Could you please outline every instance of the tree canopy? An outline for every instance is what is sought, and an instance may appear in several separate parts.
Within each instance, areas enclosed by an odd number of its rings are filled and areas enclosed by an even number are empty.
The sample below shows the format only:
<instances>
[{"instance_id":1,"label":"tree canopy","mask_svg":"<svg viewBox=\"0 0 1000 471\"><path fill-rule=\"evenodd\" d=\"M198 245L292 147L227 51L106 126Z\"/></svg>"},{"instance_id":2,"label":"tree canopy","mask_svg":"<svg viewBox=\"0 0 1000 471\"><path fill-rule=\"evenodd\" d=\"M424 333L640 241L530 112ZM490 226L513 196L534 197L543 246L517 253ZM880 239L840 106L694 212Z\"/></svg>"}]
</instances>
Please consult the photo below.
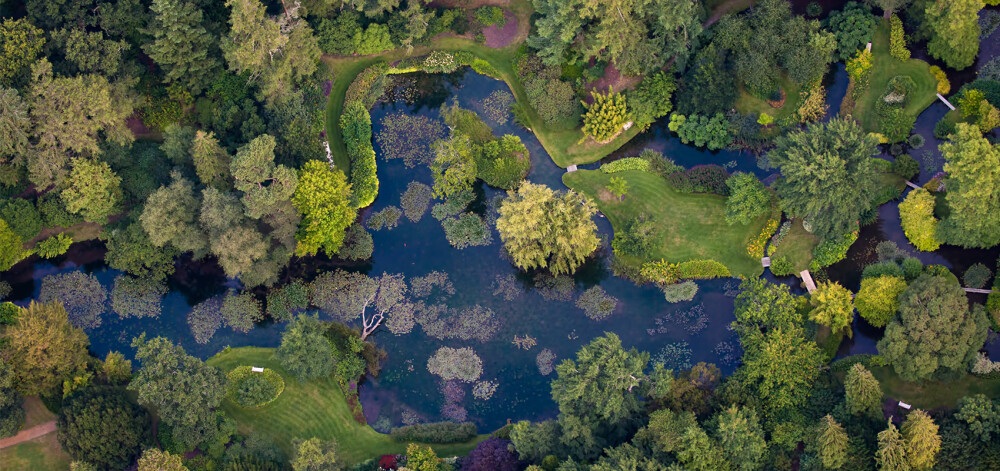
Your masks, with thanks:
<instances>
[{"instance_id":1,"label":"tree canopy","mask_svg":"<svg viewBox=\"0 0 1000 471\"><path fill-rule=\"evenodd\" d=\"M70 324L68 315L62 304L56 301L44 304L32 301L28 307L21 310L17 319L17 323L6 330L5 337L10 339L9 347L5 348L2 353L13 370L16 388L27 396L50 392L72 374L85 366L89 356L88 352L89 340L84 332Z\"/></svg>"},{"instance_id":2,"label":"tree canopy","mask_svg":"<svg viewBox=\"0 0 1000 471\"><path fill-rule=\"evenodd\" d=\"M1000 244L1000 198L997 194L997 184L1000 180L1000 149L984 138L977 127L960 122L948 141L939 146L943 157L947 160L943 169L948 173L948 190L945 196L951 214L939 225L938 232L942 234L946 242L967 247L990 247Z\"/></svg>"}]
</instances>

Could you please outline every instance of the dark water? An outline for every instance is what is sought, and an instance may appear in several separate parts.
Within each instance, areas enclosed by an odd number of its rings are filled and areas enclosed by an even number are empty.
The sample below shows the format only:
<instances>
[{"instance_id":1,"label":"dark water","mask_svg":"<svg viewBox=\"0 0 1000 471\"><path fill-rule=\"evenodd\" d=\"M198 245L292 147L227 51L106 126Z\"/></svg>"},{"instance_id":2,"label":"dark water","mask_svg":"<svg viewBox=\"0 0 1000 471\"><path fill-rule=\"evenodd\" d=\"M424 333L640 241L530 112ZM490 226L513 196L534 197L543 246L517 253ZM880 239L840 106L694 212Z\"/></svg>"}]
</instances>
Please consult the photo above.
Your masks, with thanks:
<instances>
[{"instance_id":1,"label":"dark water","mask_svg":"<svg viewBox=\"0 0 1000 471\"><path fill-rule=\"evenodd\" d=\"M741 352L736 337L730 329L736 280L701 281L694 301L669 305L654 286L638 287L611 274L603 254L587 264L576 274L574 298L587 288L598 284L619 301L614 314L602 321L591 320L570 301L546 300L532 286L532 280L501 257L499 235L493 231L493 245L457 250L448 245L440 223L427 213L417 224L402 217L398 228L374 232L375 252L371 264L360 268L370 274L401 273L410 278L437 270L448 274L457 291L446 303L457 309L478 304L493 310L501 321L500 331L490 342L439 340L424 334L418 325L412 333L397 337L383 329L371 338L389 353L381 377L364 382L360 393L368 421L399 424L404 410L426 420L441 420L441 381L426 370L427 359L441 346L472 347L483 360L483 379L499 384L490 400L474 399L470 384L463 384L468 417L487 431L512 420L546 418L557 413L548 385L554 374L543 376L536 366L535 357L544 347L555 353L557 362L572 357L581 346L605 332L617 332L625 345L656 354L666 346L686 342L690 356L681 355L682 362L715 362L725 374L734 370ZM237 281L226 279L214 262L182 260L163 304L163 314L157 319L120 319L112 312L105 313L101 327L89 331L92 352L100 358L114 349L132 357L131 338L142 333L166 336L200 358L207 358L227 346L278 346L282 325L265 324L245 335L222 327L206 345L195 343L185 319L193 304L239 286ZM454 97L462 107L483 113L483 99L496 90L507 90L505 83L468 71L444 76L415 75L418 91L416 101L378 104L372 111L373 131L377 136L384 116L398 111L437 118L441 104ZM67 254L49 262L32 257L2 275L15 287L14 299L21 305L38 295L41 279L50 274L78 270L94 273L109 290L117 272L103 264L104 248L98 241L75 244ZM681 144L660 122L607 159L636 154L645 147L655 148L685 167L710 163L768 178L776 171L759 167L755 155L729 151L709 152ZM831 277L856 290L861 267L873 257L873 247L879 240L894 240L902 247L909 247L899 225L897 203L882 206L878 223L865 228L847 260L830 268ZM432 182L427 167L407 168L401 160L386 161L377 145L380 196L362 217L391 205L398 206L409 181ZM532 166L528 180L562 190L562 169L554 165L534 135L510 122L500 126L487 120L497 134L516 133L530 150ZM922 160L921 183L931 177L941 165L932 131L934 123L945 113L938 102L920 116L915 132L924 135L931 155ZM939 263L959 270L981 259L991 264L997 254L946 247L935 253L917 255L926 263ZM841 354L872 352L881 332L858 321L853 338L842 345ZM843 65L837 65L826 81L831 116L836 114L848 83ZM284 278L309 274L337 265L324 257L295 261ZM521 294L511 302L492 294L495 277L515 275ZM479 185L480 199L472 205L483 213L485 203L499 191ZM537 346L525 351L510 343L515 335L537 338ZM765 276L772 281L787 284L797 293L803 292L796 277L775 278L768 272ZM600 234L609 241L612 229L605 218L596 217Z\"/></svg>"}]
</instances>

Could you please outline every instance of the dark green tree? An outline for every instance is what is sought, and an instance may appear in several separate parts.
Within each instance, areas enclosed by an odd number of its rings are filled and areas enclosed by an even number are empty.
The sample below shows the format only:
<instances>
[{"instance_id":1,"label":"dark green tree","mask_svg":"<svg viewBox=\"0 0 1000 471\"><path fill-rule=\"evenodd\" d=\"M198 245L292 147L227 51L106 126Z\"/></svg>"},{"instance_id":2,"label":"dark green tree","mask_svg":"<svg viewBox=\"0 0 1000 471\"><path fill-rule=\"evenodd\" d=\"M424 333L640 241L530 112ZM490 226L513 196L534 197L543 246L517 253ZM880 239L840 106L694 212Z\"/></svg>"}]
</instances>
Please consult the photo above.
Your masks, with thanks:
<instances>
[{"instance_id":1,"label":"dark green tree","mask_svg":"<svg viewBox=\"0 0 1000 471\"><path fill-rule=\"evenodd\" d=\"M57 434L60 443L70 456L77 460L84 461L101 469L125 469L140 455L142 448L152 442L152 426L149 414L142 408L133 402L120 389L107 387L91 387L75 393L65 401L58 421Z\"/></svg>"},{"instance_id":2,"label":"dark green tree","mask_svg":"<svg viewBox=\"0 0 1000 471\"><path fill-rule=\"evenodd\" d=\"M782 199L783 210L797 217L805 217L813 229L813 233L824 239L838 237L855 230L863 212L870 209L879 186L877 169L871 157L877 152L875 139L852 120L834 119L826 123L808 125L805 130L791 133L776 140L776 147L768 154L772 163L780 168L782 176L773 186Z\"/></svg>"},{"instance_id":3,"label":"dark green tree","mask_svg":"<svg viewBox=\"0 0 1000 471\"><path fill-rule=\"evenodd\" d=\"M143 51L165 71L164 82L179 82L194 95L208 87L213 78L219 73L220 63L214 54L210 54L217 40L204 27L202 10L194 3L183 0L153 0L150 8L154 18L145 33L153 37L151 42L143 46Z\"/></svg>"},{"instance_id":4,"label":"dark green tree","mask_svg":"<svg viewBox=\"0 0 1000 471\"><path fill-rule=\"evenodd\" d=\"M282 335L281 344L275 352L275 356L285 369L292 373L302 382L330 375L335 365L332 347L329 340L323 335L324 327L316 316L301 314L290 322Z\"/></svg>"},{"instance_id":5,"label":"dark green tree","mask_svg":"<svg viewBox=\"0 0 1000 471\"><path fill-rule=\"evenodd\" d=\"M161 420L172 429L173 439L189 449L196 446L223 444L227 442L235 427L219 408L225 395L226 381L224 373L215 367L204 364L201 360L186 354L183 348L162 337L157 337L147 341L144 335L133 340L132 345L137 349L136 358L142 365L129 385L129 390L136 392L139 403L151 408L155 407Z\"/></svg>"},{"instance_id":6,"label":"dark green tree","mask_svg":"<svg viewBox=\"0 0 1000 471\"><path fill-rule=\"evenodd\" d=\"M924 380L939 372L960 371L966 370L985 341L988 324L982 305L970 311L966 294L955 280L940 276L924 275L910 284L900 297L899 316L889 321L883 339L878 342L878 350L892 365L896 373L906 381Z\"/></svg>"},{"instance_id":7,"label":"dark green tree","mask_svg":"<svg viewBox=\"0 0 1000 471\"><path fill-rule=\"evenodd\" d=\"M753 408L731 406L716 415L714 419L716 423L715 436L723 455L737 470L748 471L759 469L763 465L768 449L764 433Z\"/></svg>"}]
</instances>

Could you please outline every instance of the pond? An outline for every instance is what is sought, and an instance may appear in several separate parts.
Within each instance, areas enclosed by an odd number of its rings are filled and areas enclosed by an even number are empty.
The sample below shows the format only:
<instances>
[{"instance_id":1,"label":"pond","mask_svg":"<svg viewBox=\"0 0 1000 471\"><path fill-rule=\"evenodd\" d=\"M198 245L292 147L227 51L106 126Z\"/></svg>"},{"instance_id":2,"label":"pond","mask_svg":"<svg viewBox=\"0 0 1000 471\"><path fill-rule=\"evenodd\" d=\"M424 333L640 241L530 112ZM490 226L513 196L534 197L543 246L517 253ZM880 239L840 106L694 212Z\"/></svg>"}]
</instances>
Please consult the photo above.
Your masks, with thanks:
<instances>
[{"instance_id":1,"label":"pond","mask_svg":"<svg viewBox=\"0 0 1000 471\"><path fill-rule=\"evenodd\" d=\"M676 369L701 361L716 363L724 375L735 369L741 353L736 334L730 330L737 280L698 281L699 291L692 301L670 305L655 286L639 286L611 274L607 254L612 231L606 218L594 217L606 245L574 276L571 296L536 290L532 276L518 271L503 257L498 234L493 230L493 244L459 250L450 246L438 221L426 213L416 224L402 217L398 228L372 232L376 251L369 264L348 267L375 276L385 273L401 273L408 279L437 271L448 274L456 292L445 301L449 308L462 309L478 305L493 311L501 323L497 334L488 341L439 340L424 333L419 326L410 334L395 336L383 328L371 338L388 353L381 376L362 383L360 394L367 420L381 428L415 420L434 421L466 415L486 432L515 420L552 418L558 410L550 395L550 382L556 373L542 374L536 360L544 348L554 354L555 363L574 356L579 347L607 331L618 334L627 348L634 347L665 359ZM194 304L240 285L224 276L214 261L192 261L186 256L179 261L177 273L171 277L159 319L121 319L108 310L100 327L89 331L92 353L103 358L109 351L120 351L132 358L131 338L142 333L166 336L199 358L207 358L227 346L278 346L283 325L264 323L246 335L221 328L207 344L196 344L185 319ZM419 114L437 119L440 105L455 98L461 107L483 113L483 100L496 90L508 90L504 83L466 70L448 75L413 74L409 98L380 103L372 109L373 134L378 135L384 117L393 113ZM33 257L3 275L15 287L13 298L21 305L38 296L41 279L50 274L78 270L93 273L109 289L117 272L103 264L104 247L97 241L75 244L67 254L47 262ZM667 131L663 120L605 160L634 155L647 146L659 150L685 167L711 163L725 166L731 171L747 171L765 180L777 172L759 167L755 155L730 151L710 152L683 145ZM427 359L440 347L471 347L483 360L483 379L497 384L491 399L473 398L471 383L451 384L446 403L441 380L427 371ZM908 246L899 224L896 202L882 206L878 223L866 227L847 260L830 268L831 277L856 290L861 267L871 259L874 245L880 240L894 240L902 247ZM362 219L388 206L399 206L401 195L412 180L431 184L431 173L425 165L407 169L402 160L385 160L376 140L380 194L373 206L363 211ZM561 180L564 171L553 163L533 134L510 121L501 125L486 119L496 134L517 134L529 149L532 166L527 180L565 190ZM590 320L573 302L583 290L598 285L619 300L613 315L601 321ZM938 102L921 115L915 132L923 134L932 155L922 162L921 182L931 177L940 163L932 130L944 107ZM935 253L918 255L923 261L962 269L977 260L996 260L997 251L967 251L947 247ZM840 355L872 351L881 331L866 326L858 319L853 340L845 340ZM318 269L330 269L343 264L321 257L293 262L284 279L297 276L312 277ZM832 114L836 112L848 82L843 65L838 65L826 82ZM473 209L487 217L492 214L488 202L502 192L479 184ZM525 350L511 343L515 336L535 338L537 345ZM790 285L796 293L804 292L795 277L776 279L768 273L769 280ZM498 280L504 280L506 291L494 295Z\"/></svg>"}]
</instances>

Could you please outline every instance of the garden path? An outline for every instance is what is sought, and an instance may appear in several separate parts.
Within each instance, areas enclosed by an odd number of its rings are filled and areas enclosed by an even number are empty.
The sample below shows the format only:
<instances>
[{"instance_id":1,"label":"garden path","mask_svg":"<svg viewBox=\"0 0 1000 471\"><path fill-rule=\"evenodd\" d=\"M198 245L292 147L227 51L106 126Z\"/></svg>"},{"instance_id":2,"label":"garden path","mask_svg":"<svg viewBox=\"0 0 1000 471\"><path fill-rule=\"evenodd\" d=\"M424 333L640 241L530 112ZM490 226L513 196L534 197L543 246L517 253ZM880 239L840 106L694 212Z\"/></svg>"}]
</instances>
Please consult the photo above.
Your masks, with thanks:
<instances>
[{"instance_id":1,"label":"garden path","mask_svg":"<svg viewBox=\"0 0 1000 471\"><path fill-rule=\"evenodd\" d=\"M41 424L21 431L14 436L0 440L0 449L16 445L21 443L56 431L56 420L52 420Z\"/></svg>"}]
</instances>

